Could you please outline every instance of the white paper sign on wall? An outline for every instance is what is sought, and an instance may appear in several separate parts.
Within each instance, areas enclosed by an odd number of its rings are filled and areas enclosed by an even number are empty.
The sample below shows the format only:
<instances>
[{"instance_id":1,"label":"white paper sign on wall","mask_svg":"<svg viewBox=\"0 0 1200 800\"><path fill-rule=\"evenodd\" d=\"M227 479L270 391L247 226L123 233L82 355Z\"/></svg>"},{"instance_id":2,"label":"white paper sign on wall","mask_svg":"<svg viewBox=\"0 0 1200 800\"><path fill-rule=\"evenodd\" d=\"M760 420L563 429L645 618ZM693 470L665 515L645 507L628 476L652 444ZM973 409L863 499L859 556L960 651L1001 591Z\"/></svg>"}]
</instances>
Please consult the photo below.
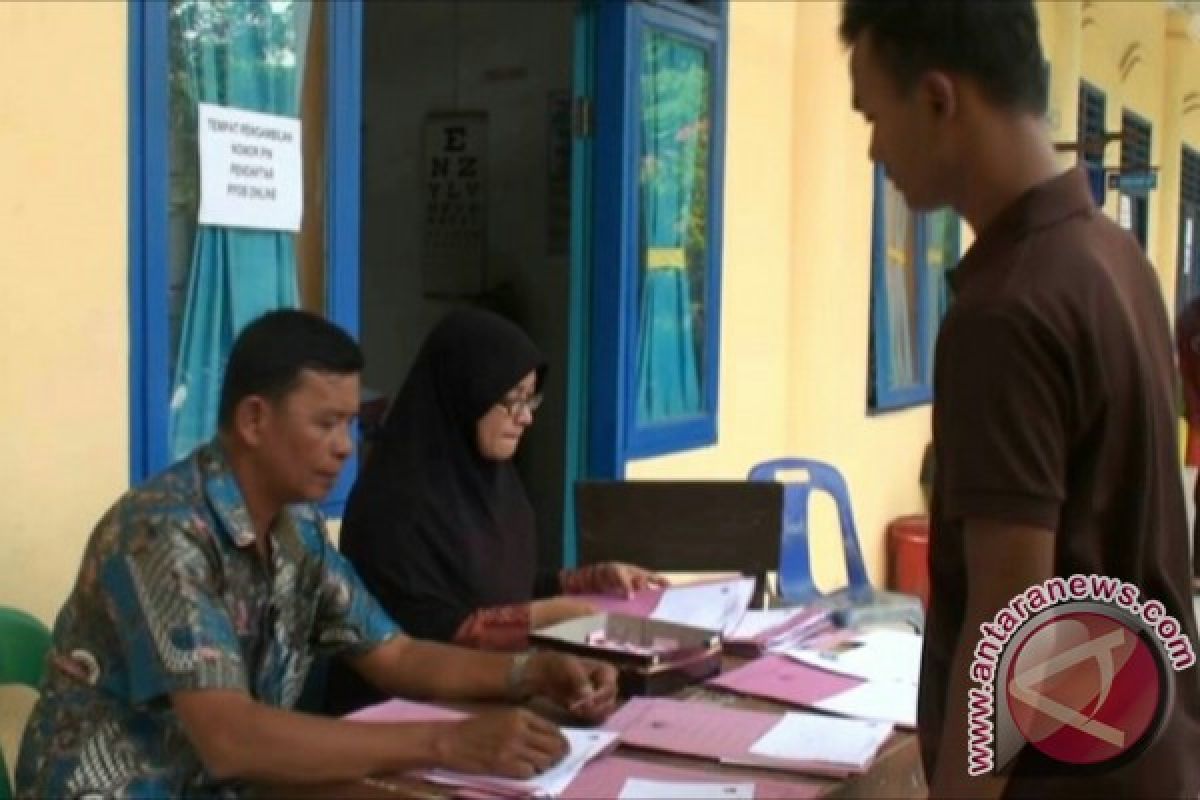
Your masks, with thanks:
<instances>
[{"instance_id":1,"label":"white paper sign on wall","mask_svg":"<svg viewBox=\"0 0 1200 800\"><path fill-rule=\"evenodd\" d=\"M1132 202L1130 196L1120 193L1118 203L1118 222L1121 227L1128 231L1132 231L1133 227L1132 208Z\"/></svg>"},{"instance_id":2,"label":"white paper sign on wall","mask_svg":"<svg viewBox=\"0 0 1200 800\"><path fill-rule=\"evenodd\" d=\"M303 199L301 124L297 118L198 103L200 189L198 222L203 225L298 232L301 226Z\"/></svg>"}]
</instances>

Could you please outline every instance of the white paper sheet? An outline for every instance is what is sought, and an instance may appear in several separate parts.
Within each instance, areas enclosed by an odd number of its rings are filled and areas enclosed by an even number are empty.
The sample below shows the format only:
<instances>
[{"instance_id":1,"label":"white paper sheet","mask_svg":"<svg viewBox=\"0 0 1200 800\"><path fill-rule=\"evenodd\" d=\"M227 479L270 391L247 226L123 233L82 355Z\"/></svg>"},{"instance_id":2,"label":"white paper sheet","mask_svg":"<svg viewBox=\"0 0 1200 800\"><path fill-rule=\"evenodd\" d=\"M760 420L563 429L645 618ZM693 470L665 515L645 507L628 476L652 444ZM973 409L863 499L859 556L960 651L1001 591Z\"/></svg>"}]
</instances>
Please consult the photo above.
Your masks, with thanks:
<instances>
[{"instance_id":1,"label":"white paper sheet","mask_svg":"<svg viewBox=\"0 0 1200 800\"><path fill-rule=\"evenodd\" d=\"M832 717L821 715L795 712L785 714L782 720L751 746L750 752L756 755L775 758L825 762L862 769L868 765L891 733L892 725L885 723Z\"/></svg>"},{"instance_id":2,"label":"white paper sheet","mask_svg":"<svg viewBox=\"0 0 1200 800\"><path fill-rule=\"evenodd\" d=\"M917 684L898 681L868 682L832 696L813 705L825 711L865 720L875 720L887 722L910 729L916 727L917 699Z\"/></svg>"},{"instance_id":3,"label":"white paper sheet","mask_svg":"<svg viewBox=\"0 0 1200 800\"><path fill-rule=\"evenodd\" d=\"M725 581L680 587L670 587L664 593L650 618L721 632L733 631L740 622L752 599L755 583L754 578L741 578L731 581Z\"/></svg>"},{"instance_id":4,"label":"white paper sheet","mask_svg":"<svg viewBox=\"0 0 1200 800\"><path fill-rule=\"evenodd\" d=\"M752 800L754 796L755 783L686 782L676 781L649 780L634 778L627 778L618 800Z\"/></svg>"},{"instance_id":5,"label":"white paper sheet","mask_svg":"<svg viewBox=\"0 0 1200 800\"><path fill-rule=\"evenodd\" d=\"M916 634L904 631L879 629L856 635L840 646L818 649L804 647L787 649L784 653L790 658L823 669L872 681L900 682L917 684L919 677L922 637Z\"/></svg>"},{"instance_id":6,"label":"white paper sheet","mask_svg":"<svg viewBox=\"0 0 1200 800\"><path fill-rule=\"evenodd\" d=\"M508 792L537 797L553 798L561 794L574 779L585 764L611 747L618 737L617 733L596 729L586 729L565 727L560 729L569 743L569 752L557 765L532 779L521 780L466 774L443 770L433 770L426 776L430 781L447 785L477 788L496 787Z\"/></svg>"}]
</instances>

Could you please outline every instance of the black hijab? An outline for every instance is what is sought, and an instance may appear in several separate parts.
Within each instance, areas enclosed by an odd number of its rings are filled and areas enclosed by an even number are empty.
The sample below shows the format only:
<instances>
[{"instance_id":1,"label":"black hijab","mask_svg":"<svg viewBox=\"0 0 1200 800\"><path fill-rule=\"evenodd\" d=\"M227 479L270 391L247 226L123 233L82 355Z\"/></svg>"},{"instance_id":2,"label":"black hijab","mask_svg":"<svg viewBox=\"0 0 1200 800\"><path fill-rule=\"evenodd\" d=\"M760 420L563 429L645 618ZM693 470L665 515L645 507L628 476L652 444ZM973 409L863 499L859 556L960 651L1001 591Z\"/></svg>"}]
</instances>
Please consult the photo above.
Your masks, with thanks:
<instances>
[{"instance_id":1,"label":"black hijab","mask_svg":"<svg viewBox=\"0 0 1200 800\"><path fill-rule=\"evenodd\" d=\"M349 498L340 537L342 551L355 566L367 586L409 636L449 641L467 616L479 608L526 602L532 598L537 564L535 516L512 461L494 462L481 457L476 442L476 422L533 370L540 390L546 369L544 358L527 335L512 323L492 313L476 309L460 309L445 316L427 337L405 382L387 414L382 431Z\"/></svg>"}]
</instances>

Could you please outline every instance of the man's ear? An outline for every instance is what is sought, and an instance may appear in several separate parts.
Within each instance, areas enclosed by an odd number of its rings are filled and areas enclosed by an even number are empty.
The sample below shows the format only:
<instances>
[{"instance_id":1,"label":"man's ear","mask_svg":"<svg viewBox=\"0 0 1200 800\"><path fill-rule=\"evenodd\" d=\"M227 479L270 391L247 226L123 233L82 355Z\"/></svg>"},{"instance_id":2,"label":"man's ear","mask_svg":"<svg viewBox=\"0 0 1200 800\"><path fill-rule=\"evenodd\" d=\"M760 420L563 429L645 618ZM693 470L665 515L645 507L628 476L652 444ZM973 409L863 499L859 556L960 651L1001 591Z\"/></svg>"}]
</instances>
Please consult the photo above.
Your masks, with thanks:
<instances>
[{"instance_id":1,"label":"man's ear","mask_svg":"<svg viewBox=\"0 0 1200 800\"><path fill-rule=\"evenodd\" d=\"M235 410L234 417L234 428L237 435L244 443L252 447L259 445L263 438L265 426L271 412L270 404L265 398L259 395L249 395L240 400Z\"/></svg>"},{"instance_id":2,"label":"man's ear","mask_svg":"<svg viewBox=\"0 0 1200 800\"><path fill-rule=\"evenodd\" d=\"M958 86L948 73L937 71L929 71L922 76L919 87L924 102L938 120L945 120L957 115L959 108Z\"/></svg>"}]
</instances>

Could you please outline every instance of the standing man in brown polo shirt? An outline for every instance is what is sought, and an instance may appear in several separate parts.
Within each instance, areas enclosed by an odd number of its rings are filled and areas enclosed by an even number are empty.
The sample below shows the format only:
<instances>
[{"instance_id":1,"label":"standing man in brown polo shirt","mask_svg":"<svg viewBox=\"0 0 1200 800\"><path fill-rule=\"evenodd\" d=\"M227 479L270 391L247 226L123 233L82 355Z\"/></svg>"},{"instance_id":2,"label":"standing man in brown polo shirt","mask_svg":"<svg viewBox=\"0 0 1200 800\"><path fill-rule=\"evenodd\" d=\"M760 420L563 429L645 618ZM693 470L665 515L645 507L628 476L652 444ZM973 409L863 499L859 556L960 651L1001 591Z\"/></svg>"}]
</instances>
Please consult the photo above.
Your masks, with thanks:
<instances>
[{"instance_id":1,"label":"standing man in brown polo shirt","mask_svg":"<svg viewBox=\"0 0 1200 800\"><path fill-rule=\"evenodd\" d=\"M951 279L956 298L941 327L935 359L933 424L936 464L931 541L931 598L922 666L918 729L926 772L933 796L1196 797L1200 788L1200 699L1196 667L1162 671L1162 725L1123 756L1085 766L1048 756L1027 731L1001 775L968 775L968 694L982 628L1018 594L1055 576L1109 575L1138 587L1142 601L1157 600L1180 624L1184 645L1195 641L1196 627L1191 607L1186 521L1176 446L1171 336L1156 278L1135 241L1095 209L1080 170L1060 171L1044 118L1047 85L1032 0L845 0L840 34L850 49L854 104L872 127L870 151L915 211L950 206L968 221L977 238ZM1082 710L1082 722L1104 711L1105 687ZM1006 689L1016 680L1001 661L998 679Z\"/></svg>"}]
</instances>

